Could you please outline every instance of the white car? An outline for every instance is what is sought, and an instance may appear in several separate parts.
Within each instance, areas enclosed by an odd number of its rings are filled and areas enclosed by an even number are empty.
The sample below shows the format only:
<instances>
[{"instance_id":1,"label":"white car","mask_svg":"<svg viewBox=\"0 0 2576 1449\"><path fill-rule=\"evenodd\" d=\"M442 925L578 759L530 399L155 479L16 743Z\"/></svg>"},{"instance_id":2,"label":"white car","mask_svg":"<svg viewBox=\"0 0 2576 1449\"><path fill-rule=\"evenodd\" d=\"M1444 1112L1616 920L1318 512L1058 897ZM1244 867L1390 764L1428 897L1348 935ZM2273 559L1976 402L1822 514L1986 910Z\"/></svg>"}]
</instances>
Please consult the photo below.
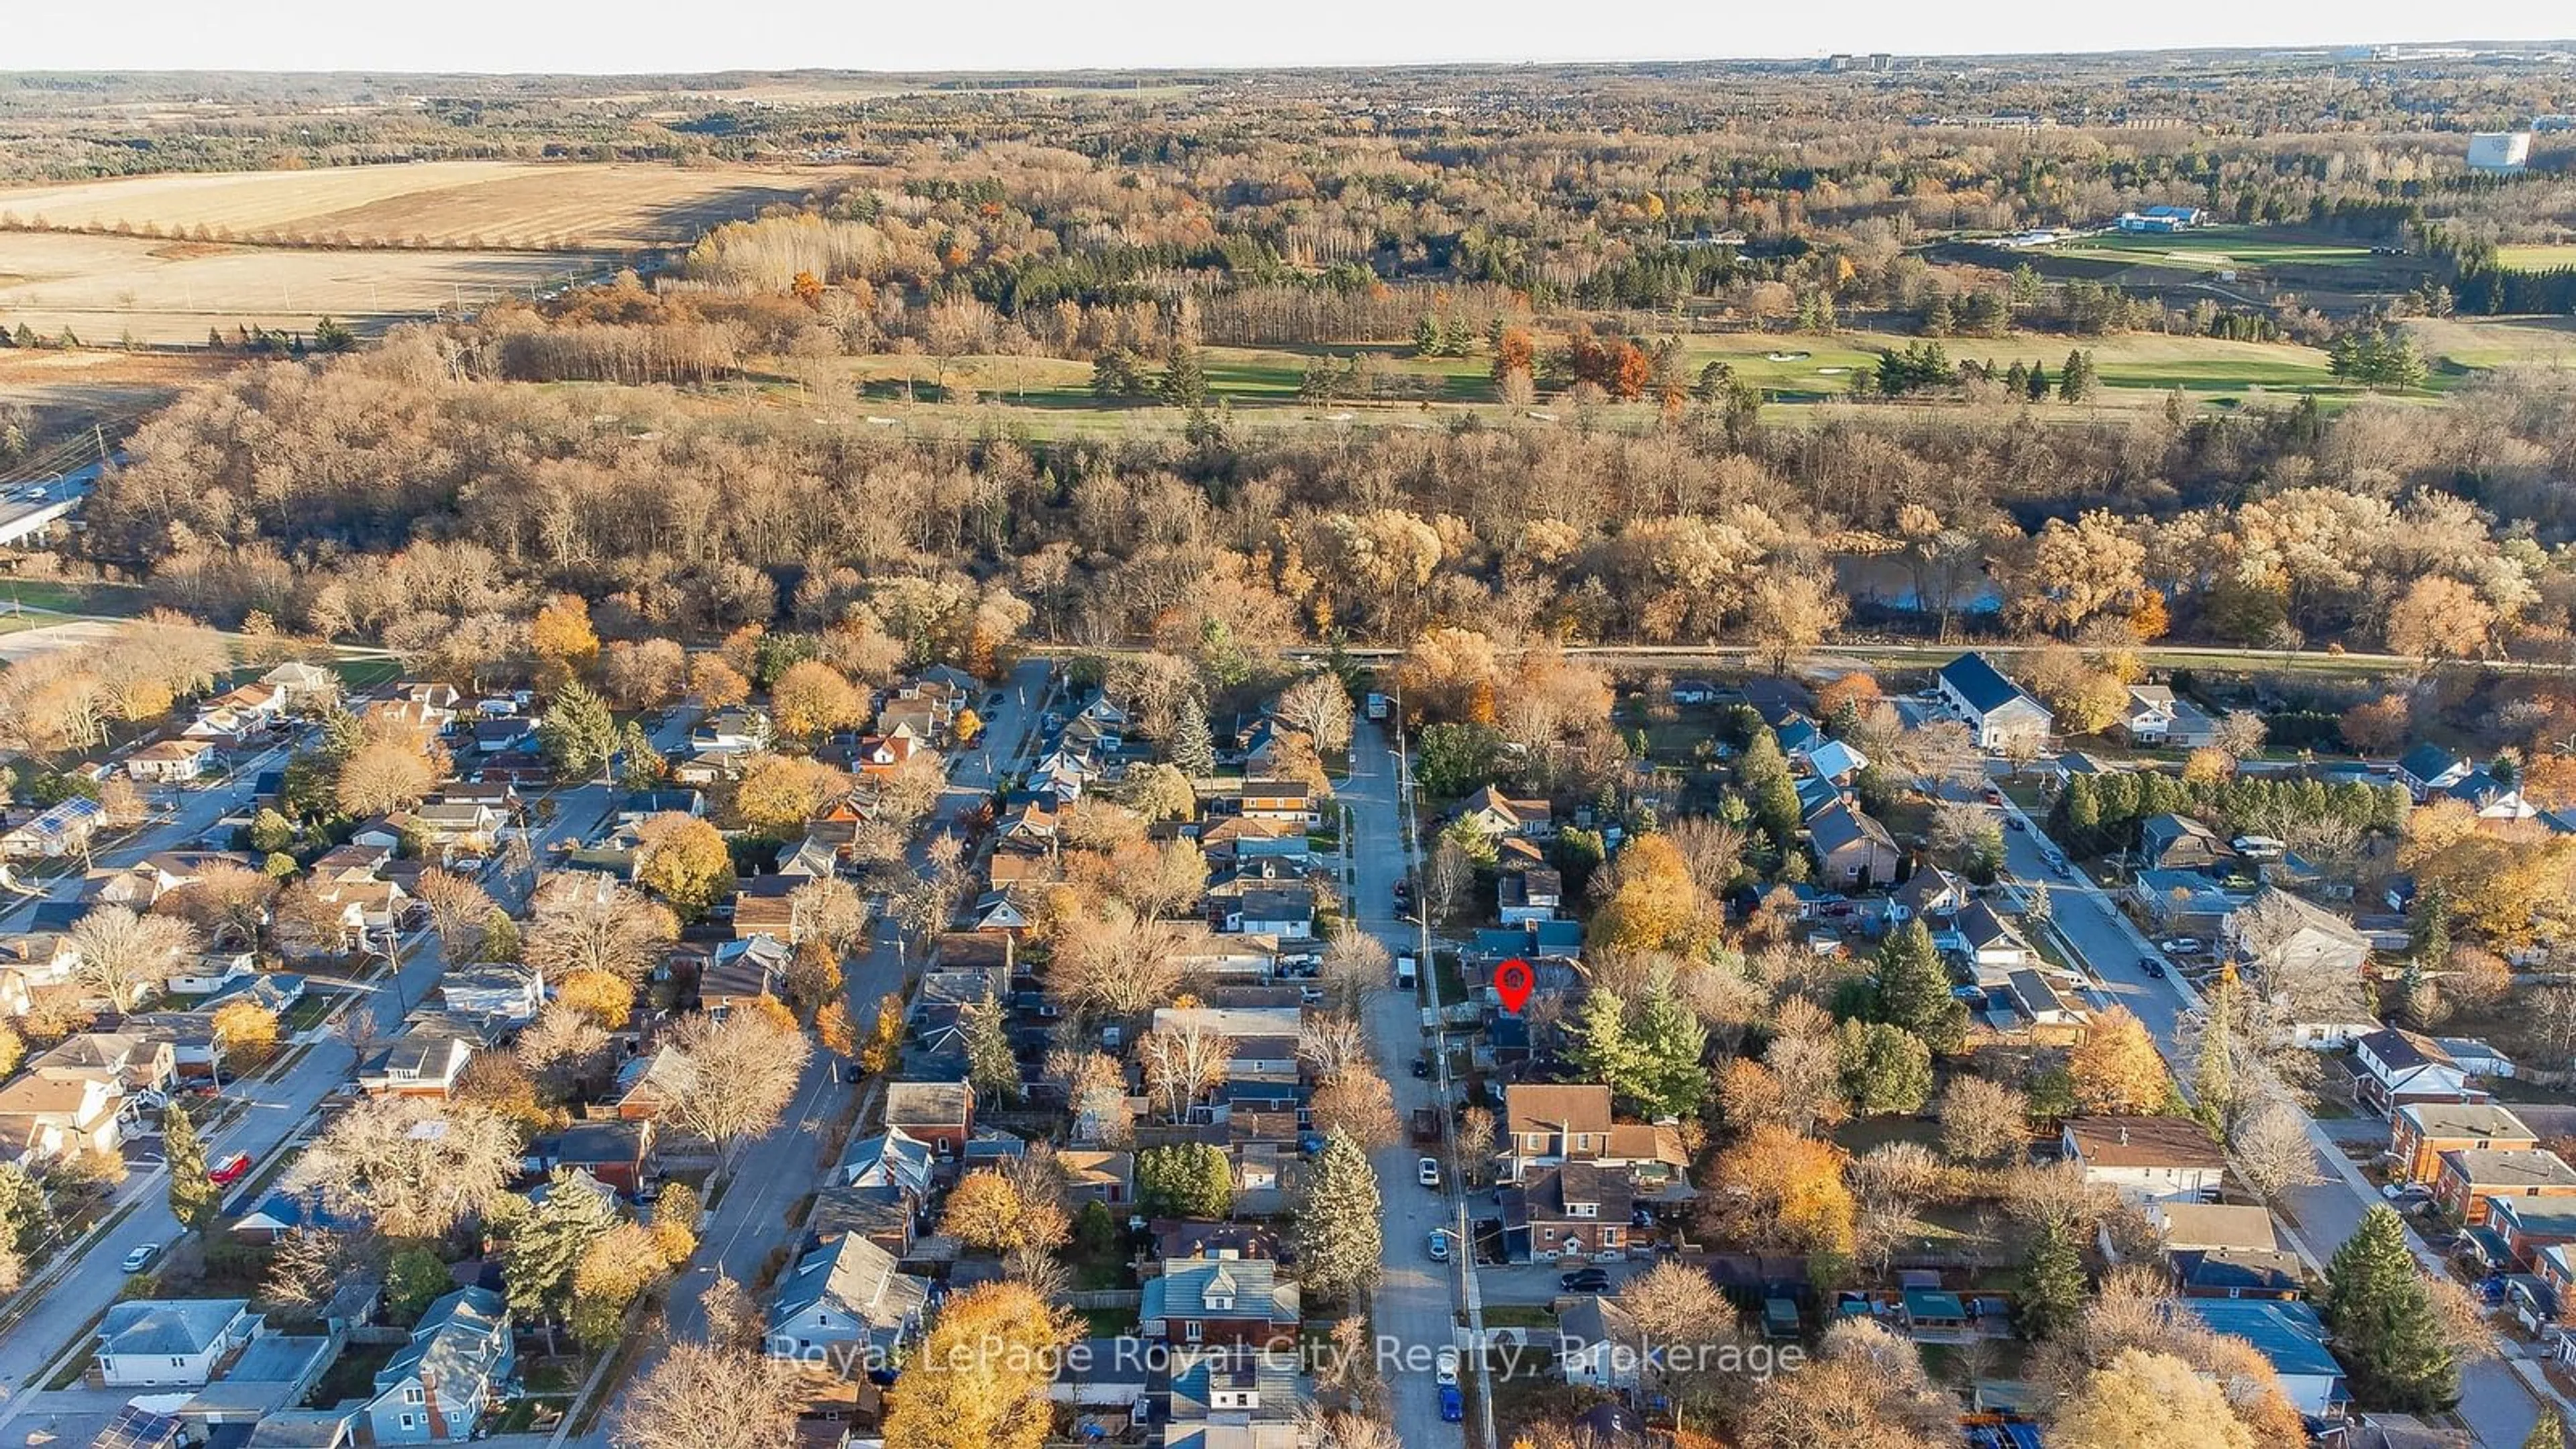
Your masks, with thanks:
<instances>
[{"instance_id":1,"label":"white car","mask_svg":"<svg viewBox=\"0 0 2576 1449\"><path fill-rule=\"evenodd\" d=\"M156 1242L147 1242L139 1245L126 1255L121 1264L122 1271L131 1274L139 1271L145 1267L159 1251L160 1245Z\"/></svg>"},{"instance_id":2,"label":"white car","mask_svg":"<svg viewBox=\"0 0 2576 1449\"><path fill-rule=\"evenodd\" d=\"M1420 1185L1429 1188L1438 1189L1441 1180L1438 1160L1432 1157L1425 1156L1418 1159L1417 1176Z\"/></svg>"},{"instance_id":3,"label":"white car","mask_svg":"<svg viewBox=\"0 0 2576 1449\"><path fill-rule=\"evenodd\" d=\"M1453 1347L1443 1347L1437 1351L1435 1372L1437 1385L1452 1386L1459 1384L1459 1351Z\"/></svg>"},{"instance_id":4,"label":"white car","mask_svg":"<svg viewBox=\"0 0 2576 1449\"><path fill-rule=\"evenodd\" d=\"M2203 948L2203 943L2196 938L2178 937L2164 940L2158 943L2159 949L2169 956L2186 956L2199 954Z\"/></svg>"}]
</instances>

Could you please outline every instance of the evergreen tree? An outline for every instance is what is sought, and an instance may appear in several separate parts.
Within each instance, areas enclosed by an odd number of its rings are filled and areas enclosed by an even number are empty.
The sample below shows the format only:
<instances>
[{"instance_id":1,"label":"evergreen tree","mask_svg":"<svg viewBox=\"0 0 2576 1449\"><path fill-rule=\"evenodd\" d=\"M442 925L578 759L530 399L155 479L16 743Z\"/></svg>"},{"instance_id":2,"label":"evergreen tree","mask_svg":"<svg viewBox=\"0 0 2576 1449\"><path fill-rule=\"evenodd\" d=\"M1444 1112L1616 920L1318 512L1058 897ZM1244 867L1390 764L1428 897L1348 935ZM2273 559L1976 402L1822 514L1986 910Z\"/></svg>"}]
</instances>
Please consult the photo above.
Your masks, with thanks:
<instances>
[{"instance_id":1,"label":"evergreen tree","mask_svg":"<svg viewBox=\"0 0 2576 1449\"><path fill-rule=\"evenodd\" d=\"M2005 384L2008 391L2026 396L2028 391L2029 373L2027 364L2017 359L2005 374Z\"/></svg>"},{"instance_id":2,"label":"evergreen tree","mask_svg":"<svg viewBox=\"0 0 2576 1449\"><path fill-rule=\"evenodd\" d=\"M1567 1058L1582 1073L1582 1079L1608 1084L1615 1095L1635 1097L1629 1085L1643 1076L1643 1046L1629 1035L1626 1003L1615 991L1597 986L1587 994L1573 1026L1572 1038L1566 1049Z\"/></svg>"},{"instance_id":3,"label":"evergreen tree","mask_svg":"<svg viewBox=\"0 0 2576 1449\"><path fill-rule=\"evenodd\" d=\"M1877 955L1877 1016L1913 1034L1935 1053L1947 1055L1960 1051L1965 1042L1969 1022L1966 1006L1952 994L1952 983L1926 926L1916 918L1887 938Z\"/></svg>"},{"instance_id":4,"label":"evergreen tree","mask_svg":"<svg viewBox=\"0 0 2576 1449\"><path fill-rule=\"evenodd\" d=\"M1183 408L1197 408L1205 405L1208 389L1202 365L1195 349L1185 344L1175 344L1171 349L1166 367L1157 384L1158 395L1166 405Z\"/></svg>"},{"instance_id":5,"label":"evergreen tree","mask_svg":"<svg viewBox=\"0 0 2576 1449\"><path fill-rule=\"evenodd\" d=\"M612 715L600 697L579 682L571 682L555 694L538 729L540 746L557 773L568 779L584 779L601 770L617 747L618 731Z\"/></svg>"},{"instance_id":6,"label":"evergreen tree","mask_svg":"<svg viewBox=\"0 0 2576 1449\"><path fill-rule=\"evenodd\" d=\"M1946 293L1934 292L1925 308L1921 325L1923 335L1936 338L1950 335L1956 326L1953 303Z\"/></svg>"},{"instance_id":7,"label":"evergreen tree","mask_svg":"<svg viewBox=\"0 0 2576 1449\"><path fill-rule=\"evenodd\" d=\"M2445 886L2437 883L2425 886L2414 904L2412 914L2412 957L2417 962L2447 963L2451 954L2453 909Z\"/></svg>"},{"instance_id":8,"label":"evergreen tree","mask_svg":"<svg viewBox=\"0 0 2576 1449\"><path fill-rule=\"evenodd\" d=\"M1648 995L1631 1038L1635 1052L1635 1068L1628 1092L1640 1114L1650 1120L1673 1118L1686 1121L1695 1118L1707 1098L1711 1079L1703 1061L1707 1038L1707 1026L1668 991L1659 988Z\"/></svg>"},{"instance_id":9,"label":"evergreen tree","mask_svg":"<svg viewBox=\"0 0 2576 1449\"><path fill-rule=\"evenodd\" d=\"M519 1221L501 1252L508 1308L524 1321L546 1322L550 1338L553 1324L570 1311L575 1271L586 1249L617 1225L618 1213L612 1197L583 1183L574 1169L558 1168L553 1176L545 1199Z\"/></svg>"},{"instance_id":10,"label":"evergreen tree","mask_svg":"<svg viewBox=\"0 0 2576 1449\"><path fill-rule=\"evenodd\" d=\"M1095 399L1104 403L1129 400L1145 395L1147 388L1138 357L1133 351L1122 347L1114 347L1104 351L1095 359L1091 387Z\"/></svg>"},{"instance_id":11,"label":"evergreen tree","mask_svg":"<svg viewBox=\"0 0 2576 1449\"><path fill-rule=\"evenodd\" d=\"M2459 1398L2459 1366L2433 1306L2419 1268L2407 1245L2404 1226L2394 1210L2383 1204L2371 1206L2355 1234L2337 1249L2326 1269L2327 1287L2320 1313L2332 1335L2332 1350L2346 1367L2357 1407L2414 1413L2447 1411Z\"/></svg>"},{"instance_id":12,"label":"evergreen tree","mask_svg":"<svg viewBox=\"0 0 2576 1449\"><path fill-rule=\"evenodd\" d=\"M1192 698L1184 704L1178 715L1169 745L1172 764L1194 779L1213 775L1217 769L1212 731L1202 702Z\"/></svg>"},{"instance_id":13,"label":"evergreen tree","mask_svg":"<svg viewBox=\"0 0 2576 1449\"><path fill-rule=\"evenodd\" d=\"M2058 385L2059 398L2063 401L2075 404L2087 400L2096 389L2097 381L2091 352L2071 349L2063 368Z\"/></svg>"},{"instance_id":14,"label":"evergreen tree","mask_svg":"<svg viewBox=\"0 0 2576 1449\"><path fill-rule=\"evenodd\" d=\"M1933 1078L1930 1055L1922 1040L1902 1028L1888 1023L1846 1020L1837 1028L1835 1041L1843 1086L1855 1111L1867 1116L1919 1111L1930 1094Z\"/></svg>"},{"instance_id":15,"label":"evergreen tree","mask_svg":"<svg viewBox=\"0 0 2576 1449\"><path fill-rule=\"evenodd\" d=\"M1439 326L1432 316L1426 314L1418 319L1414 332L1413 344L1416 356L1420 358L1432 358L1440 354L1443 349L1443 337Z\"/></svg>"},{"instance_id":16,"label":"evergreen tree","mask_svg":"<svg viewBox=\"0 0 2576 1449\"><path fill-rule=\"evenodd\" d=\"M1135 1172L1140 1207L1147 1215L1221 1219L1230 1212L1234 1194L1231 1168L1223 1150L1202 1142L1148 1148L1137 1156Z\"/></svg>"},{"instance_id":17,"label":"evergreen tree","mask_svg":"<svg viewBox=\"0 0 2576 1449\"><path fill-rule=\"evenodd\" d=\"M2567 1449L2564 1422L2558 1408L2544 1405L2539 1420L2522 1443L2522 1449Z\"/></svg>"},{"instance_id":18,"label":"evergreen tree","mask_svg":"<svg viewBox=\"0 0 2576 1449\"><path fill-rule=\"evenodd\" d=\"M668 778L668 762L653 745L640 720L628 720L620 736L619 753L622 757L621 784L629 791L644 791L656 788Z\"/></svg>"},{"instance_id":19,"label":"evergreen tree","mask_svg":"<svg viewBox=\"0 0 2576 1449\"><path fill-rule=\"evenodd\" d=\"M2032 1339L2049 1339L2073 1325L2083 1310L2087 1286L2081 1251L2072 1223L2061 1216L2045 1223L2025 1262L2016 1309L2021 1334Z\"/></svg>"},{"instance_id":20,"label":"evergreen tree","mask_svg":"<svg viewBox=\"0 0 2576 1449\"><path fill-rule=\"evenodd\" d=\"M2044 401L2049 395L2051 388L2051 380L2043 363L2034 363L2027 377L2026 396L2033 401Z\"/></svg>"},{"instance_id":21,"label":"evergreen tree","mask_svg":"<svg viewBox=\"0 0 2576 1449\"><path fill-rule=\"evenodd\" d=\"M1321 1297L1346 1304L1359 1302L1379 1279L1384 1253L1379 1185L1364 1151L1344 1132L1336 1128L1326 1138L1309 1171L1294 1227L1300 1280L1307 1290Z\"/></svg>"},{"instance_id":22,"label":"evergreen tree","mask_svg":"<svg viewBox=\"0 0 2576 1449\"><path fill-rule=\"evenodd\" d=\"M1004 1009L989 993L979 1001L968 1005L961 1014L969 1079L979 1100L1016 1100L1022 1091L1019 1064L1012 1049Z\"/></svg>"},{"instance_id":23,"label":"evergreen tree","mask_svg":"<svg viewBox=\"0 0 2576 1449\"><path fill-rule=\"evenodd\" d=\"M223 1188L210 1180L204 1147L184 1106L173 1101L163 1112L164 1157L169 1175L167 1205L186 1231L204 1232L216 1219Z\"/></svg>"},{"instance_id":24,"label":"evergreen tree","mask_svg":"<svg viewBox=\"0 0 2576 1449\"><path fill-rule=\"evenodd\" d=\"M2194 1068L2193 1087L2203 1123L2223 1139L2235 1113L2237 1090L2233 1069L2232 1040L2235 1019L2236 985L2233 965L2223 967L2208 999Z\"/></svg>"}]
</instances>

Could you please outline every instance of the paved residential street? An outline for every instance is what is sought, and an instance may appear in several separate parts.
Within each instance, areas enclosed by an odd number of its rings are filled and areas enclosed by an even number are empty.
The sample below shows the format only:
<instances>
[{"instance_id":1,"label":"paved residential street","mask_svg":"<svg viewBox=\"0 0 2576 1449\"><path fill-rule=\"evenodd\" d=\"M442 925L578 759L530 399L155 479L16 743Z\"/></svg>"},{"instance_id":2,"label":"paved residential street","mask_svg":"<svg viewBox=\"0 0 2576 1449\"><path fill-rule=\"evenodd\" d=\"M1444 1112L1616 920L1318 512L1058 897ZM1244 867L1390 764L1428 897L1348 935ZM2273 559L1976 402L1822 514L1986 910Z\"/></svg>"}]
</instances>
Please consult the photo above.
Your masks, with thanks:
<instances>
[{"instance_id":1,"label":"paved residential street","mask_svg":"<svg viewBox=\"0 0 2576 1449\"><path fill-rule=\"evenodd\" d=\"M1454 1180L1438 1193L1416 1183L1417 1149L1404 1143L1374 1156L1382 1199L1385 1273L1374 1299L1375 1328L1380 1340L1417 1353L1457 1342L1458 1272L1472 1270L1472 1252L1453 1250L1451 1264L1433 1263L1427 1255L1427 1236L1434 1227L1458 1225ZM1406 843L1400 817L1396 758L1385 730L1364 719L1355 723L1351 772L1338 797L1351 811L1350 849L1358 874L1351 910L1357 923L1379 937L1391 954L1410 954L1419 948L1419 929L1394 914L1393 889L1406 873ZM1412 993L1394 989L1373 993L1366 1016L1371 1038L1402 1118L1418 1107L1444 1108L1435 1084L1412 1077L1409 1063L1423 1050L1421 1010ZM1389 1382L1396 1429L1406 1449L1463 1445L1464 1426L1442 1422L1436 1386L1428 1370L1389 1367L1381 1348L1381 1370ZM1427 958L1420 967L1427 976L1433 969Z\"/></svg>"},{"instance_id":2,"label":"paved residential street","mask_svg":"<svg viewBox=\"0 0 2576 1449\"><path fill-rule=\"evenodd\" d=\"M2007 863L2012 876L2048 885L2056 930L2080 956L2104 1003L2125 1006L2150 1030L2175 1071L2188 1075L2192 1062L2181 1041L2181 1024L2191 1009L2176 978L2149 979L2138 963L2156 950L2103 890L2079 873L2073 881L2060 877L2050 865L2054 845L2044 845L2039 820L2024 816L2026 829L2006 831ZM2363 1214L2382 1199L2311 1118L2309 1125L2321 1182L2287 1191L2282 1207L2295 1222L2289 1226L2320 1263L2357 1230ZM2460 1414L2483 1444L2506 1449L2520 1444L2538 1418L2534 1397L2510 1363L2489 1359L2465 1365ZM2419 1258L2435 1273L2448 1275L2440 1259L2409 1228L2409 1238ZM2020 816L2019 808L2006 804L2006 814Z\"/></svg>"}]
</instances>

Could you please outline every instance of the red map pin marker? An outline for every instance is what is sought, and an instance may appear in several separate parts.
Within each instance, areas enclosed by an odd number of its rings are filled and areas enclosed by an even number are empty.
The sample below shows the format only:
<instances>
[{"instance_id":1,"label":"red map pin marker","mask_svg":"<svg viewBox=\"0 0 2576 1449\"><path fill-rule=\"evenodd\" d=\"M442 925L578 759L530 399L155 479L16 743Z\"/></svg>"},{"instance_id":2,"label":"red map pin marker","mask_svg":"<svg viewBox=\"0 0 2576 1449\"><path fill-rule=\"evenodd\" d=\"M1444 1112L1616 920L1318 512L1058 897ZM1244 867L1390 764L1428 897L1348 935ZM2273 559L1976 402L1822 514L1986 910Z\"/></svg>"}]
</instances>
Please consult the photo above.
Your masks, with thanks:
<instances>
[{"instance_id":1,"label":"red map pin marker","mask_svg":"<svg viewBox=\"0 0 2576 1449\"><path fill-rule=\"evenodd\" d=\"M1534 986L1534 973L1528 962L1519 958L1510 958L1499 964L1494 973L1493 984L1501 1003L1506 1011L1518 1015L1530 997Z\"/></svg>"}]
</instances>

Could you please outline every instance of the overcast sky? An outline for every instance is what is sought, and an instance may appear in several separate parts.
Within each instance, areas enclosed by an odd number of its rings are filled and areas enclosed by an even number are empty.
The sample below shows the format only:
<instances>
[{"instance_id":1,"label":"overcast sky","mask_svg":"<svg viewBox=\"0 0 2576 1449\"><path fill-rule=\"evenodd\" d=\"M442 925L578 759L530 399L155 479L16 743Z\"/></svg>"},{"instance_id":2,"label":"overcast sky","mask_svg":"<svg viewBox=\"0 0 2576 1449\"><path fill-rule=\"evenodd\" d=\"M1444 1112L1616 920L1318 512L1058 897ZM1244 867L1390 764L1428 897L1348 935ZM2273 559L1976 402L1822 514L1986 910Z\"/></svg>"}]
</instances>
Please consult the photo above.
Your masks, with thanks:
<instances>
[{"instance_id":1,"label":"overcast sky","mask_svg":"<svg viewBox=\"0 0 2576 1449\"><path fill-rule=\"evenodd\" d=\"M897 0L777 0L741 5L663 0L570 4L557 0L437 0L423 4L321 0L112 0L102 5L16 0L0 30L0 69L204 69L635 73L814 67L859 70L1044 69L1810 56L1836 51L1963 54L2447 40L2473 25L2480 40L2544 39L2576 32L2576 16L2548 3L2455 8L2408 0L2122 3L2010 0L1800 3L1657 0L1606 6L1523 0L1301 0L988 0L960 5Z\"/></svg>"}]
</instances>

